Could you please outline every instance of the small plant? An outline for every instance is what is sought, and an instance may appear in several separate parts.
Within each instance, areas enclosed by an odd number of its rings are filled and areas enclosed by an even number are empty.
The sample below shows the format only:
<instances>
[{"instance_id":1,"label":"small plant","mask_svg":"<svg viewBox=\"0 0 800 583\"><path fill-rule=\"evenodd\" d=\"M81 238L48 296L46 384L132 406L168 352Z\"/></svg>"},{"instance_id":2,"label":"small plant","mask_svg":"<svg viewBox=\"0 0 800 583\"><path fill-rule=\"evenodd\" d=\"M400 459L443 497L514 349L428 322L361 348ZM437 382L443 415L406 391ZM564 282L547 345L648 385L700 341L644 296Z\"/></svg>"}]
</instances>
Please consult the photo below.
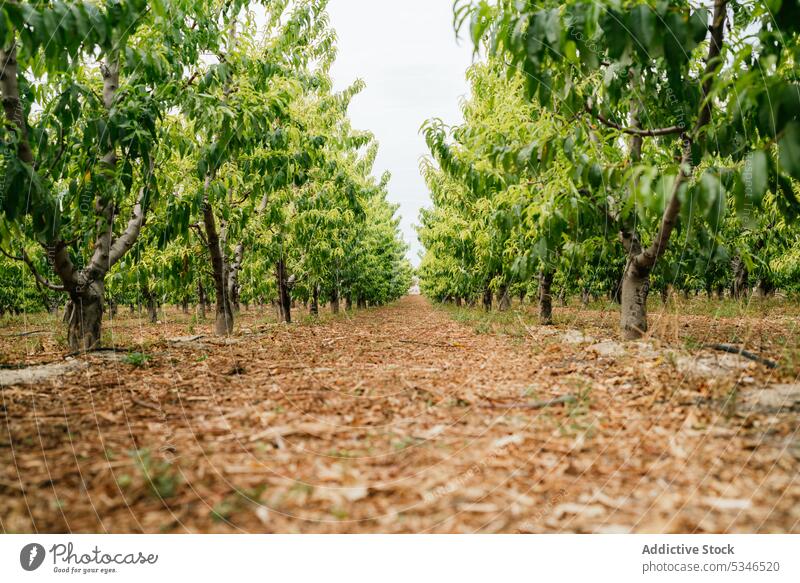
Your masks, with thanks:
<instances>
[{"instance_id":1,"label":"small plant","mask_svg":"<svg viewBox=\"0 0 800 583\"><path fill-rule=\"evenodd\" d=\"M124 489L130 487L132 480L131 476L128 474L120 474L117 478L117 483L120 488Z\"/></svg>"},{"instance_id":2,"label":"small plant","mask_svg":"<svg viewBox=\"0 0 800 583\"><path fill-rule=\"evenodd\" d=\"M216 521L226 521L236 512L243 510L250 504L260 504L262 495L267 487L262 485L251 489L237 490L233 493L227 496L221 501L214 506L211 512L211 518Z\"/></svg>"},{"instance_id":3,"label":"small plant","mask_svg":"<svg viewBox=\"0 0 800 583\"><path fill-rule=\"evenodd\" d=\"M490 322L486 321L480 321L474 328L475 333L480 335L481 334L488 334L492 332L492 326Z\"/></svg>"},{"instance_id":4,"label":"small plant","mask_svg":"<svg viewBox=\"0 0 800 583\"><path fill-rule=\"evenodd\" d=\"M123 360L125 363L131 365L135 367L142 367L150 360L149 356L143 353L139 352L133 352L126 354Z\"/></svg>"},{"instance_id":5,"label":"small plant","mask_svg":"<svg viewBox=\"0 0 800 583\"><path fill-rule=\"evenodd\" d=\"M135 457L140 472L146 481L152 492L156 496L161 499L169 498L175 495L180 481L180 477L176 469L170 462L163 460L154 460L147 449L135 450L130 454Z\"/></svg>"}]
</instances>

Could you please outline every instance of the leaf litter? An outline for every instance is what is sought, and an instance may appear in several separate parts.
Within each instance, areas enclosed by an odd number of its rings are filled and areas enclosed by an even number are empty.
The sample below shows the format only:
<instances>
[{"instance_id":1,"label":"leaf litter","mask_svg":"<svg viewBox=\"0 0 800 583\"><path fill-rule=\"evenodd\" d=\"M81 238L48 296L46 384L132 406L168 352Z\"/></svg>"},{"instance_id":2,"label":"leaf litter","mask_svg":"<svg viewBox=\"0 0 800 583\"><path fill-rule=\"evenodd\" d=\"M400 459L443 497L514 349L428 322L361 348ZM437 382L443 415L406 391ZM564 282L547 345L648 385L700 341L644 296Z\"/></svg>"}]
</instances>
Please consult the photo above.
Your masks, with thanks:
<instances>
[{"instance_id":1,"label":"leaf litter","mask_svg":"<svg viewBox=\"0 0 800 583\"><path fill-rule=\"evenodd\" d=\"M59 376L0 384L0 528L6 532L796 532L800 529L798 372L785 364L774 371L736 355L684 348L677 338L653 336L640 343L620 343L607 312L561 309L556 328L531 325L492 332L473 330L459 312L432 306L420 297L408 297L392 305L280 326L253 310L241 313L243 331L227 342L196 334L177 312L157 326L122 317L110 325L115 341L142 358L111 358L100 353L81 355ZM66 350L42 336L29 346L1 338L3 361L31 365L59 362ZM760 337L763 350L784 322L738 318L734 329ZM731 324L683 315L711 341L730 342Z\"/></svg>"}]
</instances>

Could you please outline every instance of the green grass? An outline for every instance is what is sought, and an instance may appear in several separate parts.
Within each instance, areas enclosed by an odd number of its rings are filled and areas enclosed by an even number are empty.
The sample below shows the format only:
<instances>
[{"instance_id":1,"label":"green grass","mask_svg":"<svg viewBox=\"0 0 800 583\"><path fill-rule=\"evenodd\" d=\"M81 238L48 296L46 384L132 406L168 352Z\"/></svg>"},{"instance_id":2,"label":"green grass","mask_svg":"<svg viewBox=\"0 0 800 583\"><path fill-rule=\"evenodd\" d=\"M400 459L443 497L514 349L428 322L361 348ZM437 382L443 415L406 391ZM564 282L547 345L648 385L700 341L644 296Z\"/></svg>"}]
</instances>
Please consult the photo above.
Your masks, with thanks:
<instances>
[{"instance_id":1,"label":"green grass","mask_svg":"<svg viewBox=\"0 0 800 583\"><path fill-rule=\"evenodd\" d=\"M123 362L132 366L137 367L142 367L150 360L150 356L146 354L139 352L131 352L126 354L123 360Z\"/></svg>"}]
</instances>

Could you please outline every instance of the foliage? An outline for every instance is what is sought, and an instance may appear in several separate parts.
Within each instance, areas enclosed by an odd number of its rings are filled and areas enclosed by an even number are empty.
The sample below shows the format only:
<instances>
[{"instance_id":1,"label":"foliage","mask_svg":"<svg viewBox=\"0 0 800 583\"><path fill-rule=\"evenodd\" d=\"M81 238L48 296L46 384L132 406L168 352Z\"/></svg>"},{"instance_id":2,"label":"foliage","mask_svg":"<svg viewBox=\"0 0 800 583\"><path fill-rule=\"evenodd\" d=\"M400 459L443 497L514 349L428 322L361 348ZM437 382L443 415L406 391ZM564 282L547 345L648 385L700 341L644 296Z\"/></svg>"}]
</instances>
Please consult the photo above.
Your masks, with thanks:
<instances>
[{"instance_id":1,"label":"foliage","mask_svg":"<svg viewBox=\"0 0 800 583\"><path fill-rule=\"evenodd\" d=\"M762 290L772 290L776 267L785 274L797 234L800 127L800 87L798 83L798 4L795 0L750 4L716 0L712 11L681 0L620 2L619 1L456 2L455 21L458 30L467 25L477 53L486 52L487 58L468 72L473 94L464 106L464 124L450 129L433 120L424 128L433 159L422 164L435 207L422 212L420 236L427 251L421 267L423 289L435 298L472 298L481 291L529 290L535 274L557 272L555 280L565 292L608 293L623 300L623 330L632 338L646 330L646 296L650 286L708 290L729 286L735 272L751 271ZM638 318L625 321L632 305L638 304Z\"/></svg>"},{"instance_id":2,"label":"foliage","mask_svg":"<svg viewBox=\"0 0 800 583\"><path fill-rule=\"evenodd\" d=\"M378 180L372 174L377 145L369 133L351 129L346 111L363 82L335 94L328 73L336 53L334 31L329 27L325 0L212 1L180 0L114 0L110 2L7 2L0 6L0 57L5 73L0 81L6 121L0 128L0 248L4 253L1 269L17 270L23 263L34 276L39 293L66 292L70 300L67 317L72 348L87 349L97 346L104 302L161 304L217 301L217 333L230 333L240 299L265 303L282 291L305 299L312 295L358 294L365 302L384 303L404 294L411 278L393 207L386 200L388 176ZM30 309L33 298L6 294L1 301L10 309Z\"/></svg>"}]
</instances>

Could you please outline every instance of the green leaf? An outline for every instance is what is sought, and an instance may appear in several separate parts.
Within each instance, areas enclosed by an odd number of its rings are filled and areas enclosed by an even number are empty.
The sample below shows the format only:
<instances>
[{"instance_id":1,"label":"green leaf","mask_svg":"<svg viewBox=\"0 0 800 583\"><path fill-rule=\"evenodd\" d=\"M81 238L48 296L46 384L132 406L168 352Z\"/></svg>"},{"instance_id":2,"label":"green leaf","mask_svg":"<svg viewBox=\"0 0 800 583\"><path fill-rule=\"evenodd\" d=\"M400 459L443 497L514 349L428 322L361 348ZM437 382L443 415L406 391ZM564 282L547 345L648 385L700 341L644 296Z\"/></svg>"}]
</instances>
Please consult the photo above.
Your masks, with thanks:
<instances>
[{"instance_id":1,"label":"green leaf","mask_svg":"<svg viewBox=\"0 0 800 583\"><path fill-rule=\"evenodd\" d=\"M749 202L760 202L768 188L769 178L769 163L767 154L762 150L757 150L752 152L746 157L742 175L745 197Z\"/></svg>"},{"instance_id":2,"label":"green leaf","mask_svg":"<svg viewBox=\"0 0 800 583\"><path fill-rule=\"evenodd\" d=\"M641 4L632 9L628 15L628 23L633 35L637 42L636 48L646 55L650 55L653 52L656 29L655 15L653 10L645 4Z\"/></svg>"},{"instance_id":3,"label":"green leaf","mask_svg":"<svg viewBox=\"0 0 800 583\"><path fill-rule=\"evenodd\" d=\"M704 40L708 32L708 24L709 16L707 8L701 8L693 12L689 20L689 24L691 33L691 37L694 42L695 46Z\"/></svg>"},{"instance_id":4,"label":"green leaf","mask_svg":"<svg viewBox=\"0 0 800 583\"><path fill-rule=\"evenodd\" d=\"M800 180L800 122L794 121L787 125L781 137L778 142L778 147L779 159L782 170L786 171L796 180Z\"/></svg>"}]
</instances>

